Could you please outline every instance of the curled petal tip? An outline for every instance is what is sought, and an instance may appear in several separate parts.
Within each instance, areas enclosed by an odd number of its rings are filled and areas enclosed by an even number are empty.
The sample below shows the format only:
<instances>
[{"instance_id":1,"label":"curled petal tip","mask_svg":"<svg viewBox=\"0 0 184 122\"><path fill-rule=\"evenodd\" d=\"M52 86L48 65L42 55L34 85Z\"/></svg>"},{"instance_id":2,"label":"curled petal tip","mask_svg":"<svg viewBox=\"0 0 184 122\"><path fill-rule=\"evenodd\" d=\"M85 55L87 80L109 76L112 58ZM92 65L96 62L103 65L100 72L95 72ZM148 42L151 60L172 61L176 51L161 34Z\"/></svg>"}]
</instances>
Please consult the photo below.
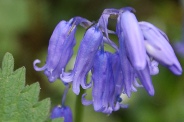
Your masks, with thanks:
<instances>
[{"instance_id":1,"label":"curled petal tip","mask_svg":"<svg viewBox=\"0 0 184 122\"><path fill-rule=\"evenodd\" d=\"M90 83L86 84L88 83L83 83L82 81L81 85L83 89L87 89L92 87L92 82L90 80Z\"/></svg>"},{"instance_id":2,"label":"curled petal tip","mask_svg":"<svg viewBox=\"0 0 184 122\"><path fill-rule=\"evenodd\" d=\"M93 104L93 102L85 99L85 97L87 94L86 93L82 95L82 100L81 100L83 105L87 106Z\"/></svg>"},{"instance_id":3,"label":"curled petal tip","mask_svg":"<svg viewBox=\"0 0 184 122\"><path fill-rule=\"evenodd\" d=\"M42 67L37 67L36 64L41 63L41 61L37 59L33 62L33 66L36 71L42 71L46 69L47 65L45 65Z\"/></svg>"},{"instance_id":4,"label":"curled petal tip","mask_svg":"<svg viewBox=\"0 0 184 122\"><path fill-rule=\"evenodd\" d=\"M64 83L68 83L72 82L73 78L73 74L71 73L66 73L65 74L64 69L62 69L62 73L60 74L60 78Z\"/></svg>"}]
</instances>

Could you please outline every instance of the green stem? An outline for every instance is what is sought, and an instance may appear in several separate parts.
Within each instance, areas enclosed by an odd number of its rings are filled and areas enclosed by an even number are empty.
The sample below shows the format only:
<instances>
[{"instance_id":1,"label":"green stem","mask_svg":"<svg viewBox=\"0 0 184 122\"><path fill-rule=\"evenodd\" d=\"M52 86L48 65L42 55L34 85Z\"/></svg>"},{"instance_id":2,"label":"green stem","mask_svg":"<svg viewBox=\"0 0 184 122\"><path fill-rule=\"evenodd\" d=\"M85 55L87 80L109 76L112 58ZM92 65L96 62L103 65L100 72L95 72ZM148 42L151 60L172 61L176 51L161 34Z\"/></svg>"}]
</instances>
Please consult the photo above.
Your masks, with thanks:
<instances>
[{"instance_id":1,"label":"green stem","mask_svg":"<svg viewBox=\"0 0 184 122\"><path fill-rule=\"evenodd\" d=\"M82 95L85 91L85 90L81 88L80 90L81 90L79 95L76 97L75 110L75 117L74 122L82 122L82 119L84 111L84 107L81 102L81 99Z\"/></svg>"}]
</instances>

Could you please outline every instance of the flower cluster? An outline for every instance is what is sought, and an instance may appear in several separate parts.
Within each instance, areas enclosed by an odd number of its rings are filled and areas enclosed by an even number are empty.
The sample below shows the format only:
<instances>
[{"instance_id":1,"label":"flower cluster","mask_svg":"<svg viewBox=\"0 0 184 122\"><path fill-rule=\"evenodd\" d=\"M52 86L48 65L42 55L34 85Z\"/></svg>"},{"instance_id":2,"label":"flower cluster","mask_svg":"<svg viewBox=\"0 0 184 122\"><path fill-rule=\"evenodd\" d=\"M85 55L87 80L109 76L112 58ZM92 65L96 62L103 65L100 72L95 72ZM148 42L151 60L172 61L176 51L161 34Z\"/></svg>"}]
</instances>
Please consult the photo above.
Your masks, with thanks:
<instances>
[{"instance_id":1,"label":"flower cluster","mask_svg":"<svg viewBox=\"0 0 184 122\"><path fill-rule=\"evenodd\" d=\"M95 111L109 114L113 111L117 111L122 107L128 107L122 103L121 94L126 94L129 98L132 92L136 92L137 91L136 87L144 87L151 97L154 95L154 88L152 84L151 75L155 75L159 73L158 65L159 63L165 66L175 74L180 76L182 73L182 69L169 42L167 35L161 30L150 23L146 22L138 22L135 15L135 10L130 7L126 7L119 9L105 9L97 23L93 23L86 19L79 17L75 17L68 21L61 21L56 27L50 39L46 64L40 68L35 65L41 61L37 59L34 62L34 68L36 71L40 71L44 70L45 75L47 76L50 82L54 82L56 79L60 79L65 84L72 84L73 91L77 96L80 92L80 86L84 89L92 88L92 101L85 99L86 94L83 94L82 101L83 105L93 105ZM80 44L73 69L69 72L65 71L67 65L73 54L73 48L76 42L75 37L76 31L78 24L87 29ZM116 20L116 30L108 30L108 20L112 19ZM116 44L109 37L109 33L118 36L118 45ZM104 44L111 46L116 51L110 52L104 49ZM89 84L86 79L89 72L91 72L91 78ZM57 111L63 111L56 107Z\"/></svg>"}]
</instances>

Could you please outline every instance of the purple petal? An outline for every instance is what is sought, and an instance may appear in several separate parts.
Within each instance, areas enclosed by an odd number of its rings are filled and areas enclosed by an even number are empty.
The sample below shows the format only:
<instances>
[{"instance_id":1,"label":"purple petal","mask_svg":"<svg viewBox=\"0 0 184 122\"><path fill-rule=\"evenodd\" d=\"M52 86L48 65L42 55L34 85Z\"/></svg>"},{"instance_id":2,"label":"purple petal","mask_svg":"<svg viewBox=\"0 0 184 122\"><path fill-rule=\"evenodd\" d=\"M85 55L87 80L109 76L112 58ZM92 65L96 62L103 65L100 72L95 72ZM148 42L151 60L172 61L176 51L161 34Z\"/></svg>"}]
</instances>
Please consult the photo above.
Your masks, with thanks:
<instances>
[{"instance_id":1,"label":"purple petal","mask_svg":"<svg viewBox=\"0 0 184 122\"><path fill-rule=\"evenodd\" d=\"M127 10L123 11L118 18L117 26L119 26L119 29L117 31L118 34L123 34L124 37L122 38L125 38L125 45L128 55L127 55L132 65L136 70L140 70L145 68L146 64L146 52L144 44L144 39L140 28L138 24L138 22L134 14L131 12ZM119 41L121 41L120 39Z\"/></svg>"},{"instance_id":2,"label":"purple petal","mask_svg":"<svg viewBox=\"0 0 184 122\"><path fill-rule=\"evenodd\" d=\"M153 25L147 22L140 22L139 24L142 30L145 40L145 45L147 53L160 63L163 65L169 68L172 72L177 75L181 75L182 71L182 70L181 66L173 50L166 37L164 36L163 35L163 31L162 33ZM171 68L168 67L173 67Z\"/></svg>"},{"instance_id":3,"label":"purple petal","mask_svg":"<svg viewBox=\"0 0 184 122\"><path fill-rule=\"evenodd\" d=\"M153 96L154 94L154 88L152 84L151 75L150 77L149 67L147 66L146 65L145 69L137 71L137 75L140 80L142 84L149 94L149 95Z\"/></svg>"},{"instance_id":4,"label":"purple petal","mask_svg":"<svg viewBox=\"0 0 184 122\"><path fill-rule=\"evenodd\" d=\"M123 39L123 33L121 33L119 29L121 28L117 27L118 36L119 40L120 49L119 50L120 59L122 72L124 85L124 93L126 93L129 98L131 96L132 88L131 90L132 83L134 79L134 72L132 67L127 57L127 48L125 46L125 41L126 41L124 37Z\"/></svg>"},{"instance_id":5,"label":"purple petal","mask_svg":"<svg viewBox=\"0 0 184 122\"><path fill-rule=\"evenodd\" d=\"M93 104L93 101L86 100L85 97L87 94L83 94L82 97L82 104L86 106Z\"/></svg>"},{"instance_id":6,"label":"purple petal","mask_svg":"<svg viewBox=\"0 0 184 122\"><path fill-rule=\"evenodd\" d=\"M86 81L86 77L88 73L91 69L95 55L103 39L103 35L99 28L97 27L93 27L92 25L92 27L88 29L83 38L80 45L76 59L76 60L72 74L74 75L73 80L73 89L74 93L78 95L80 91L80 86L81 84L84 89L91 87L91 84L87 84Z\"/></svg>"},{"instance_id":7,"label":"purple petal","mask_svg":"<svg viewBox=\"0 0 184 122\"><path fill-rule=\"evenodd\" d=\"M42 71L46 69L47 67L46 63L42 68L41 66L41 68L36 66L36 64L41 63L41 61L37 59L33 62L34 69L37 71Z\"/></svg>"},{"instance_id":8,"label":"purple petal","mask_svg":"<svg viewBox=\"0 0 184 122\"><path fill-rule=\"evenodd\" d=\"M159 64L157 61L150 59L147 55L147 60L150 72L150 75L155 75L159 73L158 63Z\"/></svg>"},{"instance_id":9,"label":"purple petal","mask_svg":"<svg viewBox=\"0 0 184 122\"><path fill-rule=\"evenodd\" d=\"M105 9L102 15L99 20L99 22L98 22L100 26L103 30L105 33L106 38L105 36L104 38L104 42L108 44L114 48L114 49L118 51L118 48L116 44L112 41L110 39L108 34L109 30L107 28L108 24L108 20L110 16L111 13L112 15L111 11L114 11L110 9L109 11L109 9Z\"/></svg>"},{"instance_id":10,"label":"purple petal","mask_svg":"<svg viewBox=\"0 0 184 122\"><path fill-rule=\"evenodd\" d=\"M111 65L110 58L109 58L111 54L107 52L103 52L102 50L100 51L98 51L95 57L92 73L93 86L92 93L93 101L93 105L95 110L98 111L103 108L106 109L110 106L111 107L115 105L111 103L114 103L114 99L113 99L115 84L114 82L112 69Z\"/></svg>"},{"instance_id":11,"label":"purple petal","mask_svg":"<svg viewBox=\"0 0 184 122\"><path fill-rule=\"evenodd\" d=\"M40 62L39 60L35 60L34 65L35 70L39 71L44 70L45 75L47 76L50 82L54 82L59 77L62 72L62 69L65 68L65 67L73 54L73 48L75 44L75 37L76 29L76 25L72 25L73 21L73 19L72 18L69 22L63 21L60 22L56 27L53 32L49 42L48 53L48 54L45 66L41 68L38 68L35 64Z\"/></svg>"},{"instance_id":12,"label":"purple petal","mask_svg":"<svg viewBox=\"0 0 184 122\"><path fill-rule=\"evenodd\" d=\"M50 116L51 119L59 118L63 117L61 118L64 118L64 122L72 122L73 121L72 117L72 113L71 109L67 106L62 106L64 107L58 106L57 106L53 108Z\"/></svg>"}]
</instances>

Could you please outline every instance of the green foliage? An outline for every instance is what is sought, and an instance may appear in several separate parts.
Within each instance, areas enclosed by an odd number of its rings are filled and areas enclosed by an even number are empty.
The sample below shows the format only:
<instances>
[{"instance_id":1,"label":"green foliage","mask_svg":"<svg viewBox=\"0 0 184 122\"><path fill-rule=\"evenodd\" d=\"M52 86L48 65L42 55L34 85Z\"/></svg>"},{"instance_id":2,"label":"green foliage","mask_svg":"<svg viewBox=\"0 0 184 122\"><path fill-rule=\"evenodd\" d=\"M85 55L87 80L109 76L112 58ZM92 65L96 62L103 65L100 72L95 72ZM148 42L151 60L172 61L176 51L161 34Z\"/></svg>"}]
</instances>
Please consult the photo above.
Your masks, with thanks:
<instances>
[{"instance_id":1,"label":"green foliage","mask_svg":"<svg viewBox=\"0 0 184 122\"><path fill-rule=\"evenodd\" d=\"M31 85L26 85L25 87L25 69L24 67L20 68L15 71L13 71L14 67L14 61L13 57L10 53L6 53L3 59L2 63L2 67L0 70L0 122L44 122L47 118L49 113L50 107L50 99L45 99L41 101L38 101L39 97L40 87L38 82Z\"/></svg>"},{"instance_id":2,"label":"green foliage","mask_svg":"<svg viewBox=\"0 0 184 122\"><path fill-rule=\"evenodd\" d=\"M62 118L59 118L52 120L52 122L63 122L63 119Z\"/></svg>"}]
</instances>

